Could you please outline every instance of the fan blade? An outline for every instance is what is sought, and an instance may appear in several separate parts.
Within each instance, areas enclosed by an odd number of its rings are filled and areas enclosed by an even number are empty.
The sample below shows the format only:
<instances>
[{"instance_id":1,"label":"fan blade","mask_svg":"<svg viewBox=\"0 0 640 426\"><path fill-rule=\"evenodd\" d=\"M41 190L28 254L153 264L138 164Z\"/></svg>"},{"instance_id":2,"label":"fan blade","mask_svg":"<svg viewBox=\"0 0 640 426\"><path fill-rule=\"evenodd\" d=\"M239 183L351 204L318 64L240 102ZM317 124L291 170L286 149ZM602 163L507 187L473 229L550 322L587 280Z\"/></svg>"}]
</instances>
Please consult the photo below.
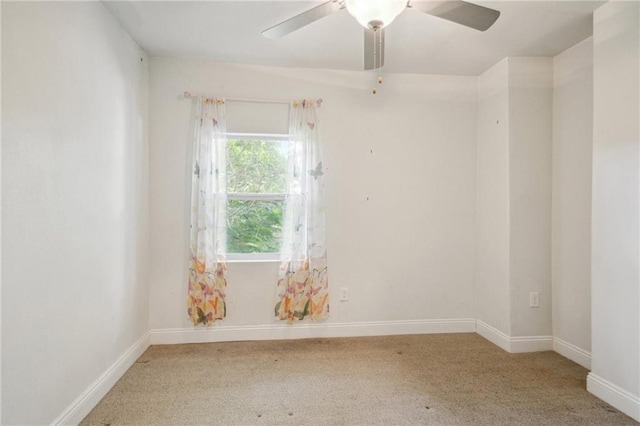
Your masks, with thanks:
<instances>
[{"instance_id":1,"label":"fan blade","mask_svg":"<svg viewBox=\"0 0 640 426\"><path fill-rule=\"evenodd\" d=\"M493 25L500 15L500 12L496 10L459 0L451 1L430 1L411 3L410 7L416 10L481 31L485 31Z\"/></svg>"},{"instance_id":2,"label":"fan blade","mask_svg":"<svg viewBox=\"0 0 640 426\"><path fill-rule=\"evenodd\" d=\"M342 4L337 0L331 0L293 17L287 20L265 30L261 33L264 37L272 39L277 39L289 34L301 28L343 8Z\"/></svg>"},{"instance_id":3,"label":"fan blade","mask_svg":"<svg viewBox=\"0 0 640 426\"><path fill-rule=\"evenodd\" d=\"M384 47L385 33L384 27L376 31L369 29L364 29L364 69L368 70L380 68L384 65Z\"/></svg>"}]
</instances>

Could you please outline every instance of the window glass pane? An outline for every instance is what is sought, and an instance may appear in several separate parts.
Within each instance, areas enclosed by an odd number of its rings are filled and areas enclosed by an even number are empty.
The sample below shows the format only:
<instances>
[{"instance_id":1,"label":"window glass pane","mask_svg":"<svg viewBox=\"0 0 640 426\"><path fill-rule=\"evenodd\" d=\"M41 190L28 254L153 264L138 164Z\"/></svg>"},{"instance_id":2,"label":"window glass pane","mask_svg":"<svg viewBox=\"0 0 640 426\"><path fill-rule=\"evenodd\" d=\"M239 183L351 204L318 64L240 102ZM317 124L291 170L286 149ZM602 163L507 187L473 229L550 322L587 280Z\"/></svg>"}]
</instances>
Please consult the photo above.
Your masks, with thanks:
<instances>
[{"instance_id":1,"label":"window glass pane","mask_svg":"<svg viewBox=\"0 0 640 426\"><path fill-rule=\"evenodd\" d=\"M229 200L227 211L228 222L227 231L227 253L278 253L282 231L284 200Z\"/></svg>"},{"instance_id":2,"label":"window glass pane","mask_svg":"<svg viewBox=\"0 0 640 426\"><path fill-rule=\"evenodd\" d=\"M232 193L285 193L285 180L287 161L287 152L289 145L289 141L266 140L236 140L230 139L228 143L227 170L227 192Z\"/></svg>"}]
</instances>

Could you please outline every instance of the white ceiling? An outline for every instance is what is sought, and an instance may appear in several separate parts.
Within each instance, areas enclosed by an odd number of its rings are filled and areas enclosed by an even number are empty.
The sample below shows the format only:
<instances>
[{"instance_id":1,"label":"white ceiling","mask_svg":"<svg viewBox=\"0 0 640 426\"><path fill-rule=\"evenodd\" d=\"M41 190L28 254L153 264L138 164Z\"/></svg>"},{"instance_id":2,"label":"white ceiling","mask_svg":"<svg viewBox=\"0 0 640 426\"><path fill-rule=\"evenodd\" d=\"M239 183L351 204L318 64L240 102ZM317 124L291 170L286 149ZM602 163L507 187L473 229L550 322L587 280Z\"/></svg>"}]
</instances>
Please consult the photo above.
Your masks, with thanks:
<instances>
[{"instance_id":1,"label":"white ceiling","mask_svg":"<svg viewBox=\"0 0 640 426\"><path fill-rule=\"evenodd\" d=\"M105 1L107 7L145 51L154 56L186 57L248 64L357 70L363 69L363 28L343 9L276 41L261 37L261 31L321 3L317 1L237 1ZM472 2L501 11L500 19L487 31L481 32L412 10L405 10L386 30L385 72L397 72L458 75L478 75L506 56L554 56L591 35L592 29L591 13L605 1L479 1Z\"/></svg>"}]
</instances>

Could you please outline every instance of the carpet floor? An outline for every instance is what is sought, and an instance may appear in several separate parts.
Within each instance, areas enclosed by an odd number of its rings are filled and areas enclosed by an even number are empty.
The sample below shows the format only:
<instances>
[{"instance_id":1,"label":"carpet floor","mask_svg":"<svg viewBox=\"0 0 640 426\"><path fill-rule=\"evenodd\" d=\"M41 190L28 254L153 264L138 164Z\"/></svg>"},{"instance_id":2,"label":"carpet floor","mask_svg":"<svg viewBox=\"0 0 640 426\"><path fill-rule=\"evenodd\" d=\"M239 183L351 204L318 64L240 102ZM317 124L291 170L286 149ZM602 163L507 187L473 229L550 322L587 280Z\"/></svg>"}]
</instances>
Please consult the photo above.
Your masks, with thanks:
<instances>
[{"instance_id":1,"label":"carpet floor","mask_svg":"<svg viewBox=\"0 0 640 426\"><path fill-rule=\"evenodd\" d=\"M570 425L639 425L636 421L585 391L587 370L553 352L508 354L475 333L469 334L444 334L217 343L152 346L146 351L84 420L81 425L118 425L123 424L156 425L271 425Z\"/></svg>"}]
</instances>

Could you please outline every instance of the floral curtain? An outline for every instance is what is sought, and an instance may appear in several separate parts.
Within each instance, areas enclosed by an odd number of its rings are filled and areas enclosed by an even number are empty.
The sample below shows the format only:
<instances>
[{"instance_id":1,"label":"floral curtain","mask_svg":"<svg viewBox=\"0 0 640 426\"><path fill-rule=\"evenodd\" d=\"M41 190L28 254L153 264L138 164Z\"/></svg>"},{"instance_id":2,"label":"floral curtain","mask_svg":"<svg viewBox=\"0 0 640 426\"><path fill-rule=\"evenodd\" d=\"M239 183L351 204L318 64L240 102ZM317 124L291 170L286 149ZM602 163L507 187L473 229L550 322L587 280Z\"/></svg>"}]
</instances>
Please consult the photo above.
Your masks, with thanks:
<instances>
[{"instance_id":1,"label":"floral curtain","mask_svg":"<svg viewBox=\"0 0 640 426\"><path fill-rule=\"evenodd\" d=\"M275 313L276 318L291 323L296 320L301 320L308 316L314 321L325 320L329 314L329 301L325 238L324 176L322 152L319 139L319 123L316 111L322 100L294 102L291 104L289 129L292 145L288 159L287 192L285 199L285 212L283 226L283 237Z\"/></svg>"},{"instance_id":2,"label":"floral curtain","mask_svg":"<svg viewBox=\"0 0 640 426\"><path fill-rule=\"evenodd\" d=\"M190 257L188 287L188 315L195 325L209 325L226 316L225 292L226 286L226 265L224 257L226 242L225 224L226 220L226 186L225 153L226 147L225 132L225 104L223 99L213 99L201 97L196 99L195 116L192 131L193 158L192 167L190 238Z\"/></svg>"}]
</instances>

